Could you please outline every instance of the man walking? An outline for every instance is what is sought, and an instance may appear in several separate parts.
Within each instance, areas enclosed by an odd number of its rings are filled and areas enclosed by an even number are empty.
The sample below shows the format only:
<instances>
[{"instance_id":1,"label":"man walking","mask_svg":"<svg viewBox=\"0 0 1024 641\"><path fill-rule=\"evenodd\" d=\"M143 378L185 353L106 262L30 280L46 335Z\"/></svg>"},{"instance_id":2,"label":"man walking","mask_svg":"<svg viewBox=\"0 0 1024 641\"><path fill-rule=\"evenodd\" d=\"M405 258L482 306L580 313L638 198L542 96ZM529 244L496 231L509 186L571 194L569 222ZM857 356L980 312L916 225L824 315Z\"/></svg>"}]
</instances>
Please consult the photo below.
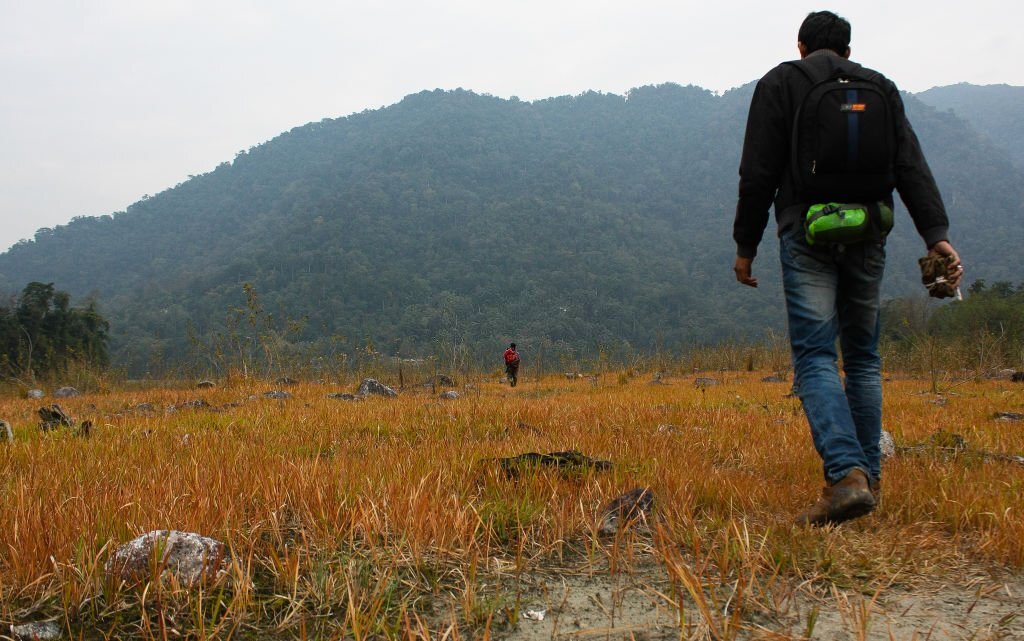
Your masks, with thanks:
<instances>
[{"instance_id":1,"label":"man walking","mask_svg":"<svg viewBox=\"0 0 1024 641\"><path fill-rule=\"evenodd\" d=\"M504 353L504 358L506 374L512 388L517 385L518 370L520 363L520 357L516 349L516 343L511 343Z\"/></svg>"},{"instance_id":2,"label":"man walking","mask_svg":"<svg viewBox=\"0 0 1024 641\"><path fill-rule=\"evenodd\" d=\"M820 500L796 519L798 524L819 526L860 517L875 509L880 492L881 360L878 352L880 289L885 260L884 237L891 227L894 188L898 191L929 251L949 258L948 278L958 284L962 273L959 257L948 240L948 220L938 189L905 113L899 91L889 79L849 60L851 24L830 11L809 13L798 31L799 60L779 64L758 82L750 106L740 167L739 195L733 234L738 249L734 269L738 282L757 288L751 267L773 203L777 222L795 382L824 471L825 487ZM845 385L841 382L837 366L836 338L841 347Z\"/></svg>"}]
</instances>

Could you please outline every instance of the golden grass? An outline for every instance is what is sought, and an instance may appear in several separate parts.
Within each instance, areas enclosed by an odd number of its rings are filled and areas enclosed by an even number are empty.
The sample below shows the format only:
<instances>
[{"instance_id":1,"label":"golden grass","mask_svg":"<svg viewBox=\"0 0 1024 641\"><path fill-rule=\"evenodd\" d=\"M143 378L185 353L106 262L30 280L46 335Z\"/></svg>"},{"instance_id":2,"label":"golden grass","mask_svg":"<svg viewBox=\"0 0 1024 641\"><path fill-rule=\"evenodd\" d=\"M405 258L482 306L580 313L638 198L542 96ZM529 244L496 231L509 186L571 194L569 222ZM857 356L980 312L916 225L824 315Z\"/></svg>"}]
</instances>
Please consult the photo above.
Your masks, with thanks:
<instances>
[{"instance_id":1,"label":"golden grass","mask_svg":"<svg viewBox=\"0 0 1024 641\"><path fill-rule=\"evenodd\" d=\"M288 400L249 399L272 386L252 381L210 390L154 390L85 396L58 402L71 414L96 424L89 440L63 432L40 434L35 413L41 402L21 399L0 400L0 416L13 424L17 442L0 445L0 620L57 615L71 630L89 629L116 636L219 638L284 630L295 636L419 638L486 634L517 621L518 603L481 587L498 575L577 558L601 568L631 563L635 540L609 542L596 536L601 504L632 487L649 486L655 493L660 530L646 549L663 563L669 581L701 615L712 638L732 638L749 623L741 606L724 615L715 586L730 586L735 601L764 604L781 598L778 577L873 590L946 574L965 563L1024 567L1023 466L934 449L896 457L884 466L884 506L875 514L837 529L802 531L788 526L793 514L817 498L821 471L798 401L787 397L788 385L759 382L765 372L720 372L721 385L698 389L689 377L667 378L667 385L648 385L650 377L612 371L594 380L528 379L515 389L479 381L457 401L438 401L426 387L404 392L400 397L353 403L326 398L331 386L297 385ZM920 379L886 382L885 424L901 445L922 442L939 429L960 434L976 450L1024 455L1024 426L991 420L995 411L1024 411L1024 386L992 381L958 383L940 407ZM115 545L155 528L193 531L227 541L233 556L232 581L198 595L159 584L135 588L110 584L101 568ZM615 462L611 473L540 473L516 480L501 478L488 458L571 449ZM215 408L165 412L166 406L199 397ZM157 407L152 414L131 409L143 401Z\"/></svg>"}]
</instances>

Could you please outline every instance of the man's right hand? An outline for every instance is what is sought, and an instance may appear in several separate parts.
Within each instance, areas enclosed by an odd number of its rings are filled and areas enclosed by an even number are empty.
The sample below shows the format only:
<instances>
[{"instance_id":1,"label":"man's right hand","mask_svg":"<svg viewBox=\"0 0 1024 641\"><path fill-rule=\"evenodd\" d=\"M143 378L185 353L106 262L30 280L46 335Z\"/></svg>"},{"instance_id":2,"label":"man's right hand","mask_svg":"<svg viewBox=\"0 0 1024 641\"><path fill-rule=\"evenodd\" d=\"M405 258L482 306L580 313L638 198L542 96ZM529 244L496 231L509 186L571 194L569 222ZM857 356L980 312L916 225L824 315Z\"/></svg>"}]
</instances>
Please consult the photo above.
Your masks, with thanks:
<instances>
[{"instance_id":1,"label":"man's right hand","mask_svg":"<svg viewBox=\"0 0 1024 641\"><path fill-rule=\"evenodd\" d=\"M738 282L745 285L756 288L758 285L758 281L752 274L752 266L753 258L737 256L734 267L734 271Z\"/></svg>"}]
</instances>

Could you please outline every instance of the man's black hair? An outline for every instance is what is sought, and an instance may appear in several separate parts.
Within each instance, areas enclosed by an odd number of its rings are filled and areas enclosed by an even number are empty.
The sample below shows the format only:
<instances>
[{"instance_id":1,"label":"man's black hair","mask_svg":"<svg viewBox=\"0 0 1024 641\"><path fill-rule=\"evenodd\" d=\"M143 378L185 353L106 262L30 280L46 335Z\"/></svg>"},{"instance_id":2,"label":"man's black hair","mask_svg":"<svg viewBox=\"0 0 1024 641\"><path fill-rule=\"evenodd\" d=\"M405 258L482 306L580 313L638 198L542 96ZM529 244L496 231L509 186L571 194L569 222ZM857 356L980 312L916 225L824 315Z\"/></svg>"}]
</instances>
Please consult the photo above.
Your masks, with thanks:
<instances>
[{"instance_id":1,"label":"man's black hair","mask_svg":"<svg viewBox=\"0 0 1024 641\"><path fill-rule=\"evenodd\" d=\"M510 346L510 348L514 349L516 348L516 344L515 343L511 343Z\"/></svg>"},{"instance_id":2,"label":"man's black hair","mask_svg":"<svg viewBox=\"0 0 1024 641\"><path fill-rule=\"evenodd\" d=\"M829 49L840 55L845 55L851 41L851 25L847 20L830 11L810 12L801 25L798 35L798 41L803 43L809 53L822 49Z\"/></svg>"}]
</instances>

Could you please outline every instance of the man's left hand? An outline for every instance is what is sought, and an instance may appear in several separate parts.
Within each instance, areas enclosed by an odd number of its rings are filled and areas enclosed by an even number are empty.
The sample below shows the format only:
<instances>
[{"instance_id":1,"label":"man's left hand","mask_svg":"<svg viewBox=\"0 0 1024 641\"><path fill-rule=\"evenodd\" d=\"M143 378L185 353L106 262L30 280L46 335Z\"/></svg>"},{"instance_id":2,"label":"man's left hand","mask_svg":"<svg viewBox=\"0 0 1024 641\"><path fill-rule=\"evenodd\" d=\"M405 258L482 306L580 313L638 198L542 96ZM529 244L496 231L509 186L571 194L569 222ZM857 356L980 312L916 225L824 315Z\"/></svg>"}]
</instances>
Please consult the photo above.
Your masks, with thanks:
<instances>
[{"instance_id":1,"label":"man's left hand","mask_svg":"<svg viewBox=\"0 0 1024 641\"><path fill-rule=\"evenodd\" d=\"M734 271L738 282L745 285L756 288L758 285L758 281L752 274L752 266L753 258L737 256L734 267Z\"/></svg>"}]
</instances>

